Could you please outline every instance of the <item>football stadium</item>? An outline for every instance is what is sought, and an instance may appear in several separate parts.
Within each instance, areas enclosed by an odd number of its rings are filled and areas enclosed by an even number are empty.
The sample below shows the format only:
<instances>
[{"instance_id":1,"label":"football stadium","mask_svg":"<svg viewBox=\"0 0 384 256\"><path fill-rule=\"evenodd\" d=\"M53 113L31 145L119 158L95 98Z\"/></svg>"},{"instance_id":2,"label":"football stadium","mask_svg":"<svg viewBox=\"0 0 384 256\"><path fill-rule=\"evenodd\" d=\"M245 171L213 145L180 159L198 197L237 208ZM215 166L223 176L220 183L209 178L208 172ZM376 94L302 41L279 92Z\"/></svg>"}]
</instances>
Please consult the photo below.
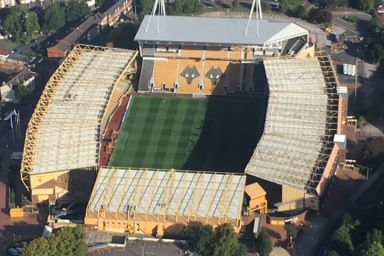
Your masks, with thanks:
<instances>
[{"instance_id":1,"label":"football stadium","mask_svg":"<svg viewBox=\"0 0 384 256\"><path fill-rule=\"evenodd\" d=\"M249 217L260 215L279 218L278 224L284 224L306 209L321 210L323 197L338 165L345 160L346 137L342 134L347 107L347 89L339 85L329 56L310 45L308 31L295 24L262 20L259 1L255 1L249 19L230 18L183 17L158 15L156 3L151 15L145 16L135 38L139 46L139 51L81 45L75 47L50 79L28 126L21 169L24 184L31 191L33 203L48 201L50 205L63 198L70 201L84 189L87 180L91 187L82 200L87 204L83 222L100 230L136 234L152 234L160 237L184 234L187 225L192 225L197 222L215 226L225 223L231 223L237 232L248 223ZM251 18L255 6L257 18Z\"/></svg>"}]
</instances>

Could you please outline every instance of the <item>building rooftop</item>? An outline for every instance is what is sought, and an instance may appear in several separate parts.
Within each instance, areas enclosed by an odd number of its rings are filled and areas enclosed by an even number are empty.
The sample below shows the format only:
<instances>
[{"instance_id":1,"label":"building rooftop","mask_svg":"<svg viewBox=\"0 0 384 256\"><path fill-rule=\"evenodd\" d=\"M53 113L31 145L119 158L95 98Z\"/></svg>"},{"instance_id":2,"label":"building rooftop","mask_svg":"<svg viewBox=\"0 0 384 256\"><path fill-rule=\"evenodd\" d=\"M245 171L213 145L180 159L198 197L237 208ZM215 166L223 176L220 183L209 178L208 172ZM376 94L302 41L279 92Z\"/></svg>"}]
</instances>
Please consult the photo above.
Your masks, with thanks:
<instances>
[{"instance_id":1,"label":"building rooftop","mask_svg":"<svg viewBox=\"0 0 384 256\"><path fill-rule=\"evenodd\" d=\"M219 218L231 220L239 219L242 207L245 181L246 177L243 175L238 175L227 173L212 173L169 170L143 169L134 169L136 168L123 169L111 167L106 167L100 169L95 185L88 204L87 213L91 212L96 213L102 211L109 213L125 213L129 212L137 219L141 216L164 216L177 216L181 218Z\"/></svg>"},{"instance_id":2,"label":"building rooftop","mask_svg":"<svg viewBox=\"0 0 384 256\"><path fill-rule=\"evenodd\" d=\"M267 195L266 194L266 192L257 182L250 184L246 186L245 187L245 192L250 198L254 198Z\"/></svg>"},{"instance_id":3,"label":"building rooftop","mask_svg":"<svg viewBox=\"0 0 384 256\"><path fill-rule=\"evenodd\" d=\"M150 16L145 16L135 37L135 41L150 42L162 42L167 43L171 42L182 43L216 44L229 45L262 45L265 43L271 43L308 34L308 31L292 23L276 22L251 19L248 32L246 36L245 33L248 19L240 18L195 17L181 16Z\"/></svg>"}]
</instances>

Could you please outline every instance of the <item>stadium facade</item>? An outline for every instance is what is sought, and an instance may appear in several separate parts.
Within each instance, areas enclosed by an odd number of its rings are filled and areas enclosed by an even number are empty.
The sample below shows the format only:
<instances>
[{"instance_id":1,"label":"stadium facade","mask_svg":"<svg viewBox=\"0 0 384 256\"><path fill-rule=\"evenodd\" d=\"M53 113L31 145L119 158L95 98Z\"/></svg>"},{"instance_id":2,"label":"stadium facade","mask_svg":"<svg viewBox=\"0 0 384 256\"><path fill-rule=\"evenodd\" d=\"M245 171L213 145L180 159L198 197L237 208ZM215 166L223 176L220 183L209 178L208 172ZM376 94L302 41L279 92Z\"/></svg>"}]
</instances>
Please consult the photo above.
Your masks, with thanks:
<instances>
[{"instance_id":1,"label":"stadium facade","mask_svg":"<svg viewBox=\"0 0 384 256\"><path fill-rule=\"evenodd\" d=\"M127 75L135 72L136 51L77 45L49 81L29 124L22 161L21 174L25 185L30 188L34 202L53 201L68 192L69 173L83 168L99 172L87 207L84 222L101 230L159 235L181 234L187 225L200 222L215 226L225 222L231 223L238 232L242 226L242 214L248 214L247 209L263 209L260 213L265 213L266 201L264 192L260 205L243 206L245 181L244 174L234 174L235 170L196 169L189 171L171 161L164 166L148 166L146 159L149 153L133 148L129 151L119 150L131 141L124 136L148 136L160 140L155 128L147 135L145 127L152 127L151 119L141 120L142 126L126 131L124 120L133 123L147 114L153 118L156 107L150 103L145 110L131 109L134 98L159 96L168 97L209 98L219 94L223 97L267 97L266 118L261 137L242 172L273 183L282 187L281 201L274 206L280 211L308 208L319 210L321 197L338 165L344 159L345 139L342 126L346 116L346 89L339 86L329 57L308 46L308 31L294 24L248 19L158 16L145 16L135 38L140 47L141 67L138 94L128 89ZM120 124L106 137L108 127L117 115ZM168 158L164 153L150 152L155 159ZM159 123L169 122L169 116L157 118ZM177 122L162 131L171 133ZM103 150L101 144L108 139L109 148ZM191 140L200 134L189 131ZM176 161L181 153L177 150L174 154ZM135 118L129 111L139 111ZM171 145L173 137L162 146ZM263 76L265 84L257 85ZM186 145L180 140L177 145Z\"/></svg>"}]
</instances>

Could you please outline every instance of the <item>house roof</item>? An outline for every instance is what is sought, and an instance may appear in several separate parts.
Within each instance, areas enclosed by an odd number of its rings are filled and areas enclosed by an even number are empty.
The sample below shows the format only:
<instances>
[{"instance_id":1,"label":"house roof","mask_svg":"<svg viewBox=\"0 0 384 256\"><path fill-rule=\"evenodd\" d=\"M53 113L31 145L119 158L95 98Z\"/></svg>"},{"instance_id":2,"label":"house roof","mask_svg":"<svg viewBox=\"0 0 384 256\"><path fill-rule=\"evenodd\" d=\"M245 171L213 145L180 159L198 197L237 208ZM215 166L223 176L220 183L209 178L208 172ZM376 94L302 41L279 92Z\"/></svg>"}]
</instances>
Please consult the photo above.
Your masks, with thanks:
<instances>
[{"instance_id":1,"label":"house roof","mask_svg":"<svg viewBox=\"0 0 384 256\"><path fill-rule=\"evenodd\" d=\"M10 49L0 48L0 55L4 56L8 56L11 52L11 50Z\"/></svg>"}]
</instances>

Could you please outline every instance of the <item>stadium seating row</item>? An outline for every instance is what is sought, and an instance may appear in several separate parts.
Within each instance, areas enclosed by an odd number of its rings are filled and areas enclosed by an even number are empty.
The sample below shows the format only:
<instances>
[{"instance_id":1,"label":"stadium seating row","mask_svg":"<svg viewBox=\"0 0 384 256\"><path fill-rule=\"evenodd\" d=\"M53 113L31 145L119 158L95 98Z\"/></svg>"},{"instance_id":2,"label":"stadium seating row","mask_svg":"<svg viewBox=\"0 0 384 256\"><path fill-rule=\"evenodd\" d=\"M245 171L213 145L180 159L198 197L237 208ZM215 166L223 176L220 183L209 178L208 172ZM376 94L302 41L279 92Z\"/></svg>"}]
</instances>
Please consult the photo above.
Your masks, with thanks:
<instances>
[{"instance_id":1,"label":"stadium seating row","mask_svg":"<svg viewBox=\"0 0 384 256\"><path fill-rule=\"evenodd\" d=\"M169 59L165 60L156 60L155 63L153 72L152 87L155 90L162 90L184 94L224 94L238 90L250 92L254 86L253 81L253 69L254 65L250 64L243 64L220 60L205 60L183 59Z\"/></svg>"},{"instance_id":2,"label":"stadium seating row","mask_svg":"<svg viewBox=\"0 0 384 256\"><path fill-rule=\"evenodd\" d=\"M244 59L253 59L253 50L248 48L240 48L238 47L229 49L221 47L210 47L205 49L201 46L189 46L185 49L168 47L158 47L155 51L154 56L158 57L179 58L202 59L230 60L234 61Z\"/></svg>"}]
</instances>

